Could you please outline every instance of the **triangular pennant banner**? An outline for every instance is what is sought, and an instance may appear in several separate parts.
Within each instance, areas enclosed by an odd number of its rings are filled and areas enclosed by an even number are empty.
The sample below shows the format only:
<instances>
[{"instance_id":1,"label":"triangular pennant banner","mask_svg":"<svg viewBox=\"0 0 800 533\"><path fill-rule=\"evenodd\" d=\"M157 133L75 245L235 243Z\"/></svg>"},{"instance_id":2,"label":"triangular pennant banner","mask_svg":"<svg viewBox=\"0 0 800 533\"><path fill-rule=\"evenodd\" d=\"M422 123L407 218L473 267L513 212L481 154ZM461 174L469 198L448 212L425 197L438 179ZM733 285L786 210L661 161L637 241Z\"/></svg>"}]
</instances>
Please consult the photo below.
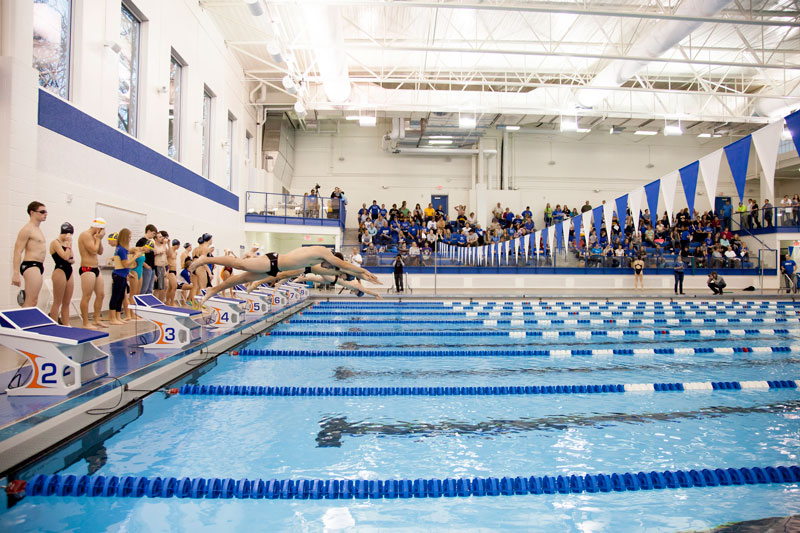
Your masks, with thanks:
<instances>
[{"instance_id":1,"label":"triangular pennant banner","mask_svg":"<svg viewBox=\"0 0 800 533\"><path fill-rule=\"evenodd\" d=\"M733 178L739 197L739 201L743 202L746 177L750 151L752 136L749 135L729 145L724 147L724 149Z\"/></svg>"},{"instance_id":2,"label":"triangular pennant banner","mask_svg":"<svg viewBox=\"0 0 800 533\"><path fill-rule=\"evenodd\" d=\"M561 223L562 230L563 240L567 249L569 248L568 241L569 243L569 235L571 220L568 218Z\"/></svg>"},{"instance_id":3,"label":"triangular pennant banner","mask_svg":"<svg viewBox=\"0 0 800 533\"><path fill-rule=\"evenodd\" d=\"M556 243L558 251L561 252L563 249L563 230L564 229L558 228L562 230L560 232L558 229L553 232L556 234ZM559 226L563 226L563 222L562 221L559 225Z\"/></svg>"},{"instance_id":4,"label":"triangular pennant banner","mask_svg":"<svg viewBox=\"0 0 800 533\"><path fill-rule=\"evenodd\" d=\"M624 229L626 221L627 214L628 198L627 194L620 197L615 200L616 205L616 209L618 220L622 229Z\"/></svg>"},{"instance_id":5,"label":"triangular pennant banner","mask_svg":"<svg viewBox=\"0 0 800 533\"><path fill-rule=\"evenodd\" d=\"M698 175L699 161L696 161L678 170L690 213L690 217L694 217L694 205Z\"/></svg>"},{"instance_id":6,"label":"triangular pennant banner","mask_svg":"<svg viewBox=\"0 0 800 533\"><path fill-rule=\"evenodd\" d=\"M656 180L644 186L644 190L647 198L648 207L650 212L650 221L654 228L655 226L655 222L658 218L658 205L660 185L661 180Z\"/></svg>"},{"instance_id":7,"label":"triangular pennant banner","mask_svg":"<svg viewBox=\"0 0 800 533\"><path fill-rule=\"evenodd\" d=\"M598 242L600 238L602 226L603 209L602 205L593 209L593 215L594 223L596 234L596 238Z\"/></svg>"},{"instance_id":8,"label":"triangular pennant banner","mask_svg":"<svg viewBox=\"0 0 800 533\"><path fill-rule=\"evenodd\" d=\"M664 201L670 225L672 225L673 218L675 191L678 177L678 171L674 171L669 174L661 178L661 186L664 198ZM654 225L658 217L655 218Z\"/></svg>"},{"instance_id":9,"label":"triangular pennant banner","mask_svg":"<svg viewBox=\"0 0 800 533\"><path fill-rule=\"evenodd\" d=\"M540 248L540 244L542 235L542 231L541 230L537 230L534 235L534 246L535 252L538 256Z\"/></svg>"},{"instance_id":10,"label":"triangular pennant banner","mask_svg":"<svg viewBox=\"0 0 800 533\"><path fill-rule=\"evenodd\" d=\"M702 174L703 180L707 195L708 201L712 210L715 208L715 203L716 191L723 150L720 149L704 157L699 160L699 167Z\"/></svg>"},{"instance_id":11,"label":"triangular pennant banner","mask_svg":"<svg viewBox=\"0 0 800 533\"><path fill-rule=\"evenodd\" d=\"M522 238L524 239L523 240L524 248L524 252L526 259L529 255L530 245L530 240L533 238L534 234L530 234Z\"/></svg>"},{"instance_id":12,"label":"triangular pennant banner","mask_svg":"<svg viewBox=\"0 0 800 533\"><path fill-rule=\"evenodd\" d=\"M613 216L614 206L609 202L603 203L603 211L605 223L607 234L608 242L611 243Z\"/></svg>"},{"instance_id":13,"label":"triangular pennant banner","mask_svg":"<svg viewBox=\"0 0 800 533\"><path fill-rule=\"evenodd\" d=\"M752 140L764 175L764 179L766 183L771 196L774 196L774 180L778 151L781 135L783 131L783 120L768 125L753 133Z\"/></svg>"},{"instance_id":14,"label":"triangular pennant banner","mask_svg":"<svg viewBox=\"0 0 800 533\"><path fill-rule=\"evenodd\" d=\"M644 188L640 187L628 193L628 197L630 208L631 214L633 221L635 230L638 231L639 219L641 208L642 199L644 192Z\"/></svg>"},{"instance_id":15,"label":"triangular pennant banner","mask_svg":"<svg viewBox=\"0 0 800 533\"><path fill-rule=\"evenodd\" d=\"M587 211L581 214L582 222L582 229L584 236L585 242L588 249L589 237L591 231L592 217L592 211Z\"/></svg>"},{"instance_id":16,"label":"triangular pennant banner","mask_svg":"<svg viewBox=\"0 0 800 533\"><path fill-rule=\"evenodd\" d=\"M551 252L549 253L554 254L555 251L554 246L554 239L556 231L555 232L555 227L551 227L549 232L548 230L547 241L547 248Z\"/></svg>"},{"instance_id":17,"label":"triangular pennant banner","mask_svg":"<svg viewBox=\"0 0 800 533\"><path fill-rule=\"evenodd\" d=\"M797 151L800 153L800 111L797 111L784 118L785 120Z\"/></svg>"}]
</instances>

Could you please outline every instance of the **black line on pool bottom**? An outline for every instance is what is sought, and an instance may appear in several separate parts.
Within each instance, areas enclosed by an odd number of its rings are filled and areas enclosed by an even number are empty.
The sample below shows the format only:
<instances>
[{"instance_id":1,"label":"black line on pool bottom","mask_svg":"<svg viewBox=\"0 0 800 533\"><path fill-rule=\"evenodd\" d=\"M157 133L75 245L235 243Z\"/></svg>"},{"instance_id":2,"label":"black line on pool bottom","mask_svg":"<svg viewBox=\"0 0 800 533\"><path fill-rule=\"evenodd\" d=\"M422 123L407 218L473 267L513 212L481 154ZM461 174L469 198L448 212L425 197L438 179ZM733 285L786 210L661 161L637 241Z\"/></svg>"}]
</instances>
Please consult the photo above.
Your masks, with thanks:
<instances>
[{"instance_id":1,"label":"black line on pool bottom","mask_svg":"<svg viewBox=\"0 0 800 533\"><path fill-rule=\"evenodd\" d=\"M349 422L346 416L324 416L319 423L321 429L316 437L317 447L341 447L343 436L354 436L375 435L379 437L448 436L486 437L531 431L561 431L577 427L603 428L621 424L641 424L679 420L712 418L759 413L770 414L793 413L800 412L800 399L747 407L733 406L710 406L691 411L685 411L646 413L612 413L585 415L557 415L538 418L494 419L473 423L453 421L443 421L435 423L396 421L395 423Z\"/></svg>"}]
</instances>

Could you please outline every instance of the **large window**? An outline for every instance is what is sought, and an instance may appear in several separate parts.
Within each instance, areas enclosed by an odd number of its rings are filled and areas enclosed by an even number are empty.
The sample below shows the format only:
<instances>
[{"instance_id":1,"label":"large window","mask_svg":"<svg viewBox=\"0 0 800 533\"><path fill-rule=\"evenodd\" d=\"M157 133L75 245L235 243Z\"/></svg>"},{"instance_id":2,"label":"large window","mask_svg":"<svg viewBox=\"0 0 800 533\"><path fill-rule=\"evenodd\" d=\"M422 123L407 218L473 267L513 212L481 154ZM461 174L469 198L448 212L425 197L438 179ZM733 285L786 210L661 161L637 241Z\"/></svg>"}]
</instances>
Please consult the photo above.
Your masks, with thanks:
<instances>
[{"instance_id":1,"label":"large window","mask_svg":"<svg viewBox=\"0 0 800 533\"><path fill-rule=\"evenodd\" d=\"M211 144L213 99L214 97L210 90L206 87L203 94L202 129L201 149L202 153L202 175L210 180L211 162Z\"/></svg>"},{"instance_id":2,"label":"large window","mask_svg":"<svg viewBox=\"0 0 800 533\"><path fill-rule=\"evenodd\" d=\"M118 115L118 128L133 136L137 134L138 91L140 42L141 32L141 22L124 3L121 8L120 41L121 50L119 56Z\"/></svg>"},{"instance_id":3,"label":"large window","mask_svg":"<svg viewBox=\"0 0 800 533\"><path fill-rule=\"evenodd\" d=\"M228 117L227 126L226 158L226 188L232 191L234 170L234 144L236 124L236 118L229 113Z\"/></svg>"},{"instance_id":4,"label":"large window","mask_svg":"<svg viewBox=\"0 0 800 533\"><path fill-rule=\"evenodd\" d=\"M183 64L174 53L171 55L170 68L169 103L168 146L168 156L179 161L180 158L181 124L182 78Z\"/></svg>"},{"instance_id":5,"label":"large window","mask_svg":"<svg viewBox=\"0 0 800 533\"><path fill-rule=\"evenodd\" d=\"M39 85L65 99L69 98L70 41L71 27L71 14L72 4L71 0L34 0L33 9L33 67L39 71Z\"/></svg>"}]
</instances>

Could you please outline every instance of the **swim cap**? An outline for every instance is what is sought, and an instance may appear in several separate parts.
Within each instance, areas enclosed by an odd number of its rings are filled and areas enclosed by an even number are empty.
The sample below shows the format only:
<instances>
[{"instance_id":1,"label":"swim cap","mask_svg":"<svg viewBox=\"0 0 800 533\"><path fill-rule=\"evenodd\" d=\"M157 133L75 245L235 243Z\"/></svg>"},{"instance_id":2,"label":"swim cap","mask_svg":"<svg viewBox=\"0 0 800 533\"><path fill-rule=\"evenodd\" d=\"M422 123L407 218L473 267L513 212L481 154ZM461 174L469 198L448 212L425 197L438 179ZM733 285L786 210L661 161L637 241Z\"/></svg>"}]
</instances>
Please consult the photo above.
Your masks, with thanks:
<instances>
[{"instance_id":1,"label":"swim cap","mask_svg":"<svg viewBox=\"0 0 800 533\"><path fill-rule=\"evenodd\" d=\"M72 225L68 222L66 222L61 225L60 232L60 234L74 234L74 229Z\"/></svg>"},{"instance_id":2,"label":"swim cap","mask_svg":"<svg viewBox=\"0 0 800 533\"><path fill-rule=\"evenodd\" d=\"M117 232L113 232L109 234L107 238L108 242L111 243L112 241L115 242L118 240L118 234Z\"/></svg>"},{"instance_id":3,"label":"swim cap","mask_svg":"<svg viewBox=\"0 0 800 533\"><path fill-rule=\"evenodd\" d=\"M191 243L189 242L185 242L187 243L184 243L183 247L186 248L187 248L191 247Z\"/></svg>"},{"instance_id":4,"label":"swim cap","mask_svg":"<svg viewBox=\"0 0 800 533\"><path fill-rule=\"evenodd\" d=\"M204 233L201 238L203 239L203 242L208 242L212 239L212 235L208 233Z\"/></svg>"},{"instance_id":5,"label":"swim cap","mask_svg":"<svg viewBox=\"0 0 800 533\"><path fill-rule=\"evenodd\" d=\"M204 243L203 236L199 236L201 237L198 237L197 243L200 245Z\"/></svg>"},{"instance_id":6,"label":"swim cap","mask_svg":"<svg viewBox=\"0 0 800 533\"><path fill-rule=\"evenodd\" d=\"M97 217L92 221L91 226L93 228L104 228L106 225L106 220L101 217Z\"/></svg>"},{"instance_id":7,"label":"swim cap","mask_svg":"<svg viewBox=\"0 0 800 533\"><path fill-rule=\"evenodd\" d=\"M173 238L172 243L173 246L180 245L180 241L178 239L174 239Z\"/></svg>"},{"instance_id":8,"label":"swim cap","mask_svg":"<svg viewBox=\"0 0 800 533\"><path fill-rule=\"evenodd\" d=\"M153 239L148 239L146 243L142 246L146 249L152 251L154 249L155 245L155 243Z\"/></svg>"}]
</instances>

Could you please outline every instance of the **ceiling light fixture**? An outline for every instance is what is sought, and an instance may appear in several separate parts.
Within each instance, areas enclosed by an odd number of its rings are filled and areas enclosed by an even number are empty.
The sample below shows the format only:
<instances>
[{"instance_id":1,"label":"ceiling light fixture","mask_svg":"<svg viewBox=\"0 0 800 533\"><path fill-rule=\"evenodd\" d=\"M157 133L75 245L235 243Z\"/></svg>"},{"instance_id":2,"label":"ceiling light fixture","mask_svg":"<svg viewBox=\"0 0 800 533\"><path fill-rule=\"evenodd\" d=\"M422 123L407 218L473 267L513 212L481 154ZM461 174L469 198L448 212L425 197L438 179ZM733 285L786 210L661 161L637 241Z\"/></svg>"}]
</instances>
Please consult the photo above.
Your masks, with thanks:
<instances>
[{"instance_id":1,"label":"ceiling light fixture","mask_svg":"<svg viewBox=\"0 0 800 533\"><path fill-rule=\"evenodd\" d=\"M449 139L432 139L427 142L432 145L448 145L453 144L453 140Z\"/></svg>"},{"instance_id":2,"label":"ceiling light fixture","mask_svg":"<svg viewBox=\"0 0 800 533\"><path fill-rule=\"evenodd\" d=\"M295 84L291 76L287 75L282 78L282 84L284 88L289 94L294 95L298 92Z\"/></svg>"},{"instance_id":3,"label":"ceiling light fixture","mask_svg":"<svg viewBox=\"0 0 800 533\"><path fill-rule=\"evenodd\" d=\"M245 2L250 11L253 16L258 17L264 13L260 0L245 0Z\"/></svg>"},{"instance_id":4,"label":"ceiling light fixture","mask_svg":"<svg viewBox=\"0 0 800 533\"><path fill-rule=\"evenodd\" d=\"M360 115L348 115L344 118L348 121L357 121L361 119Z\"/></svg>"},{"instance_id":5,"label":"ceiling light fixture","mask_svg":"<svg viewBox=\"0 0 800 533\"><path fill-rule=\"evenodd\" d=\"M267 47L267 51L273 61L278 64L284 61L283 55L282 57L280 46L274 42L270 42Z\"/></svg>"},{"instance_id":6,"label":"ceiling light fixture","mask_svg":"<svg viewBox=\"0 0 800 533\"><path fill-rule=\"evenodd\" d=\"M375 127L377 122L377 117L375 116L361 116L359 119L359 125L363 127Z\"/></svg>"},{"instance_id":7,"label":"ceiling light fixture","mask_svg":"<svg viewBox=\"0 0 800 533\"><path fill-rule=\"evenodd\" d=\"M560 122L560 132L577 132L578 124L577 117L563 117L562 115Z\"/></svg>"},{"instance_id":8,"label":"ceiling light fixture","mask_svg":"<svg viewBox=\"0 0 800 533\"><path fill-rule=\"evenodd\" d=\"M430 134L429 139L451 139L454 137L450 135L431 135Z\"/></svg>"},{"instance_id":9,"label":"ceiling light fixture","mask_svg":"<svg viewBox=\"0 0 800 533\"><path fill-rule=\"evenodd\" d=\"M648 136L657 135L659 131L653 130L637 130L633 133L636 135L641 135Z\"/></svg>"},{"instance_id":10,"label":"ceiling light fixture","mask_svg":"<svg viewBox=\"0 0 800 533\"><path fill-rule=\"evenodd\" d=\"M469 116L459 116L459 128L466 129L474 129L477 124L476 118Z\"/></svg>"},{"instance_id":11,"label":"ceiling light fixture","mask_svg":"<svg viewBox=\"0 0 800 533\"><path fill-rule=\"evenodd\" d=\"M294 105L294 110L298 118L302 120L303 119L307 116L307 111L302 102L298 100Z\"/></svg>"},{"instance_id":12,"label":"ceiling light fixture","mask_svg":"<svg viewBox=\"0 0 800 533\"><path fill-rule=\"evenodd\" d=\"M620 134L624 131L625 127L621 126L614 125L610 127L609 132L611 135L615 135Z\"/></svg>"},{"instance_id":13,"label":"ceiling light fixture","mask_svg":"<svg viewBox=\"0 0 800 533\"><path fill-rule=\"evenodd\" d=\"M591 128L579 128L575 131L578 133L587 133L591 132Z\"/></svg>"},{"instance_id":14,"label":"ceiling light fixture","mask_svg":"<svg viewBox=\"0 0 800 533\"><path fill-rule=\"evenodd\" d=\"M683 131L680 124L679 120L676 124L667 124L665 121L665 126L662 133L666 136L679 136L683 134Z\"/></svg>"},{"instance_id":15,"label":"ceiling light fixture","mask_svg":"<svg viewBox=\"0 0 800 533\"><path fill-rule=\"evenodd\" d=\"M508 125L504 126L504 129L510 131L516 131L520 130L520 126Z\"/></svg>"}]
</instances>

